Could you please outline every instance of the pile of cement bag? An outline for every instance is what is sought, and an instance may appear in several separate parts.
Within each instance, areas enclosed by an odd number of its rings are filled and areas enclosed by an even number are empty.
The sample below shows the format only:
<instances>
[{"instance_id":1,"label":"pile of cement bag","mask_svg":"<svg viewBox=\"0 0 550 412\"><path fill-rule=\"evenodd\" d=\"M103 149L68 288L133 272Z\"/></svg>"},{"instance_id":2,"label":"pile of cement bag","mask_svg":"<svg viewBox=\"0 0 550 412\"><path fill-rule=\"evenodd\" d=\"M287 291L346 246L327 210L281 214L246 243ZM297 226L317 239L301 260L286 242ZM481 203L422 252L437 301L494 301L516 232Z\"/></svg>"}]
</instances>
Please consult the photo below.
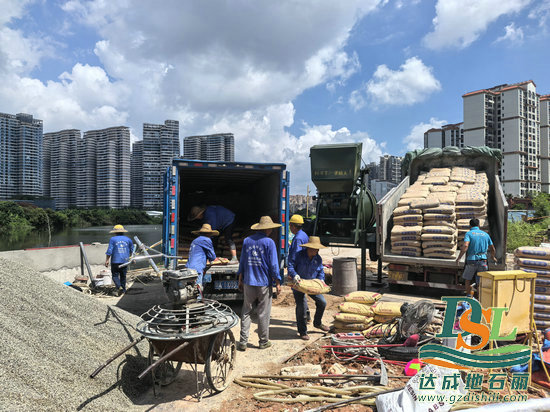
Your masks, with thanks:
<instances>
[{"instance_id":1,"label":"pile of cement bag","mask_svg":"<svg viewBox=\"0 0 550 412\"><path fill-rule=\"evenodd\" d=\"M460 167L434 168L427 173L421 174L415 183L408 188L401 198L393 214L394 225L391 232L392 253L407 256L417 257L422 256L431 258L454 259L466 233L469 229L469 219L476 217L483 221L482 228L486 229L488 181L485 172L477 173L473 169Z\"/></svg>"},{"instance_id":2,"label":"pile of cement bag","mask_svg":"<svg viewBox=\"0 0 550 412\"><path fill-rule=\"evenodd\" d=\"M361 332L367 337L383 336L386 329L391 327L383 324L402 314L400 310L402 303L398 302L383 302L379 301L382 295L374 292L360 291L349 293L344 298L344 302L338 306L339 312L334 315L334 321L333 326L335 332Z\"/></svg>"},{"instance_id":3,"label":"pile of cement bag","mask_svg":"<svg viewBox=\"0 0 550 412\"><path fill-rule=\"evenodd\" d=\"M544 329L550 326L550 248L525 246L517 248L514 253L515 257L516 269L520 269L527 272L536 273L537 277L535 283L535 297L534 312L535 322L538 329Z\"/></svg>"}]
</instances>

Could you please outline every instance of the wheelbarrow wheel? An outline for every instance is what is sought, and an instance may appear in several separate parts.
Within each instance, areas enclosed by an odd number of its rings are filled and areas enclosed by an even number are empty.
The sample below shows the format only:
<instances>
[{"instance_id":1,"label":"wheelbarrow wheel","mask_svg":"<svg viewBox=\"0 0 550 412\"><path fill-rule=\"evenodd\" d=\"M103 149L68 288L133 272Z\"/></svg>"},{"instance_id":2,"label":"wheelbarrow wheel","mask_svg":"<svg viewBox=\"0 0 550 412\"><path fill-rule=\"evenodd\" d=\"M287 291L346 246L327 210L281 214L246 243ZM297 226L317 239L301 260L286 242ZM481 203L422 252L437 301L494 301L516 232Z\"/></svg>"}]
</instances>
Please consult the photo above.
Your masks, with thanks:
<instances>
[{"instance_id":1,"label":"wheelbarrow wheel","mask_svg":"<svg viewBox=\"0 0 550 412\"><path fill-rule=\"evenodd\" d=\"M172 383L176 378L178 374L181 369L183 362L167 360L157 366L152 372L153 384L157 384L161 386L166 386ZM153 348L150 346L149 355L149 365L153 364L158 357L155 353Z\"/></svg>"},{"instance_id":2,"label":"wheelbarrow wheel","mask_svg":"<svg viewBox=\"0 0 550 412\"><path fill-rule=\"evenodd\" d=\"M236 352L236 345L234 336L231 330L227 330L212 337L209 344L205 366L205 370L208 383L212 390L216 392L220 392L226 389L230 383L230 376L234 367Z\"/></svg>"}]
</instances>

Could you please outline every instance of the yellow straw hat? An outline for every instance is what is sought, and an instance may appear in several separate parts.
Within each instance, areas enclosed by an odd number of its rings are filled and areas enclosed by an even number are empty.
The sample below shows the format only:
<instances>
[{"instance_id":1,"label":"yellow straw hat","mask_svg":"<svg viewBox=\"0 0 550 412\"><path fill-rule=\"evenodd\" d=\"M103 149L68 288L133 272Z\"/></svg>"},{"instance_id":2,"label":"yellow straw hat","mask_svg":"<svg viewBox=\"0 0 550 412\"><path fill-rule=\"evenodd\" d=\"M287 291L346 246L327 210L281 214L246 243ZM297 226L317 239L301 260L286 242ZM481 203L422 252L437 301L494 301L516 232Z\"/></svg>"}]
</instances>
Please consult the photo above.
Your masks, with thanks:
<instances>
[{"instance_id":1,"label":"yellow straw hat","mask_svg":"<svg viewBox=\"0 0 550 412\"><path fill-rule=\"evenodd\" d=\"M267 216L262 216L260 219L259 223L253 224L251 227L252 230L259 230L272 229L277 228L282 226L281 224L275 223L272 221L271 217Z\"/></svg>"},{"instance_id":2,"label":"yellow straw hat","mask_svg":"<svg viewBox=\"0 0 550 412\"><path fill-rule=\"evenodd\" d=\"M215 230L212 230L211 225L206 223L202 225L202 226L199 230L193 231L190 233L197 235L215 236L219 236L219 231Z\"/></svg>"},{"instance_id":3,"label":"yellow straw hat","mask_svg":"<svg viewBox=\"0 0 550 412\"><path fill-rule=\"evenodd\" d=\"M118 224L113 227L113 229L108 233L121 233L128 232L128 231L124 229L123 225Z\"/></svg>"},{"instance_id":4,"label":"yellow straw hat","mask_svg":"<svg viewBox=\"0 0 550 412\"><path fill-rule=\"evenodd\" d=\"M302 248L321 249L327 248L326 246L322 245L319 237L315 236L310 236L308 242L304 244L301 245Z\"/></svg>"}]
</instances>

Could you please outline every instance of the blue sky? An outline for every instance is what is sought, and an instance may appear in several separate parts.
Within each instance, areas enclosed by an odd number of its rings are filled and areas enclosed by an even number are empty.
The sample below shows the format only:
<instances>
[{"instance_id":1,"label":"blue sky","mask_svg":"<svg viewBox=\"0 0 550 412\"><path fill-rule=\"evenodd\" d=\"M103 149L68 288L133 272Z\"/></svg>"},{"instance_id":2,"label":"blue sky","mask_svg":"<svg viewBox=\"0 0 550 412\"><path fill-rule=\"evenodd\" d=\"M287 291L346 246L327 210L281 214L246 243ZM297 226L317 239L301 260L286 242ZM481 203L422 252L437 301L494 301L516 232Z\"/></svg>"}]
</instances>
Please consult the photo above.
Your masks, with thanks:
<instances>
[{"instance_id":1,"label":"blue sky","mask_svg":"<svg viewBox=\"0 0 550 412\"><path fill-rule=\"evenodd\" d=\"M86 130L122 125L130 126L134 140L141 138L143 122L161 123L166 119L180 120L180 136L220 132L235 133L237 161L286 162L292 173L292 193L304 193L309 179L309 146L316 144L363 141L365 162L374 161L383 153L399 155L422 144L422 135L427 128L462 121L462 93L501 84L533 79L540 94L550 94L550 27L550 0L421 0L275 1L192 1L164 0L161 7L153 0L0 0L0 113L28 112L43 120L45 132L71 128Z\"/></svg>"}]
</instances>

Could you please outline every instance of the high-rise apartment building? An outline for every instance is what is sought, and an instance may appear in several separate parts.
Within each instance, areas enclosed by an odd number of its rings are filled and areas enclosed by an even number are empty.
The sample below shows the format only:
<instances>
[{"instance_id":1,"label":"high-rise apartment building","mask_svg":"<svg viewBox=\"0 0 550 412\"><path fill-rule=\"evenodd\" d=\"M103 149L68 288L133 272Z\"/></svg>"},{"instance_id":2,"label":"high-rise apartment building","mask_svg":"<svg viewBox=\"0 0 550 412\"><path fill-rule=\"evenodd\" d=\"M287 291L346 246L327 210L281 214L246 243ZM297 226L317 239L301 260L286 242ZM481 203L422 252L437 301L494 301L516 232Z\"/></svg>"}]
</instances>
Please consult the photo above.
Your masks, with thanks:
<instances>
[{"instance_id":1,"label":"high-rise apartment building","mask_svg":"<svg viewBox=\"0 0 550 412\"><path fill-rule=\"evenodd\" d=\"M163 198L163 178L167 168L171 165L172 159L180 156L179 127L179 122L174 120L166 120L164 124L156 124L144 123L143 128L143 140L134 143L132 157L132 206L150 210L162 208Z\"/></svg>"},{"instance_id":2,"label":"high-rise apartment building","mask_svg":"<svg viewBox=\"0 0 550 412\"><path fill-rule=\"evenodd\" d=\"M385 155L380 157L380 160L377 180L390 182L398 184L401 180L401 164L403 159L404 158L390 155Z\"/></svg>"},{"instance_id":3,"label":"high-rise apartment building","mask_svg":"<svg viewBox=\"0 0 550 412\"><path fill-rule=\"evenodd\" d=\"M44 196L52 197L55 201L56 209L65 209L69 207L77 206L77 189L80 169L78 168L79 154L78 149L80 145L81 135L81 131L74 129L50 133L45 133L43 139L43 188Z\"/></svg>"},{"instance_id":4,"label":"high-rise apartment building","mask_svg":"<svg viewBox=\"0 0 550 412\"><path fill-rule=\"evenodd\" d=\"M540 154L541 188L543 192L550 193L550 94L540 96Z\"/></svg>"},{"instance_id":5,"label":"high-rise apartment building","mask_svg":"<svg viewBox=\"0 0 550 412\"><path fill-rule=\"evenodd\" d=\"M22 113L15 115L0 113L0 199L7 199L21 195L42 196L42 153L43 125L41 120L34 119L32 115Z\"/></svg>"},{"instance_id":6,"label":"high-rise apartment building","mask_svg":"<svg viewBox=\"0 0 550 412\"><path fill-rule=\"evenodd\" d=\"M184 149L183 158L192 159L210 161L223 161L234 162L235 156L234 141L234 137L232 133L225 133L221 134L217 134L197 136L189 136L184 138Z\"/></svg>"},{"instance_id":7,"label":"high-rise apartment building","mask_svg":"<svg viewBox=\"0 0 550 412\"><path fill-rule=\"evenodd\" d=\"M441 148L449 146L464 147L464 132L463 123L452 124L446 125L440 128L433 128L424 133L424 148L435 147L439 147Z\"/></svg>"},{"instance_id":8,"label":"high-rise apartment building","mask_svg":"<svg viewBox=\"0 0 550 412\"><path fill-rule=\"evenodd\" d=\"M79 206L87 207L94 206L100 207L119 208L128 207L130 203L130 133L128 127L120 126L99 130L85 131L81 146L81 163L84 167L80 181L78 200Z\"/></svg>"}]
</instances>

